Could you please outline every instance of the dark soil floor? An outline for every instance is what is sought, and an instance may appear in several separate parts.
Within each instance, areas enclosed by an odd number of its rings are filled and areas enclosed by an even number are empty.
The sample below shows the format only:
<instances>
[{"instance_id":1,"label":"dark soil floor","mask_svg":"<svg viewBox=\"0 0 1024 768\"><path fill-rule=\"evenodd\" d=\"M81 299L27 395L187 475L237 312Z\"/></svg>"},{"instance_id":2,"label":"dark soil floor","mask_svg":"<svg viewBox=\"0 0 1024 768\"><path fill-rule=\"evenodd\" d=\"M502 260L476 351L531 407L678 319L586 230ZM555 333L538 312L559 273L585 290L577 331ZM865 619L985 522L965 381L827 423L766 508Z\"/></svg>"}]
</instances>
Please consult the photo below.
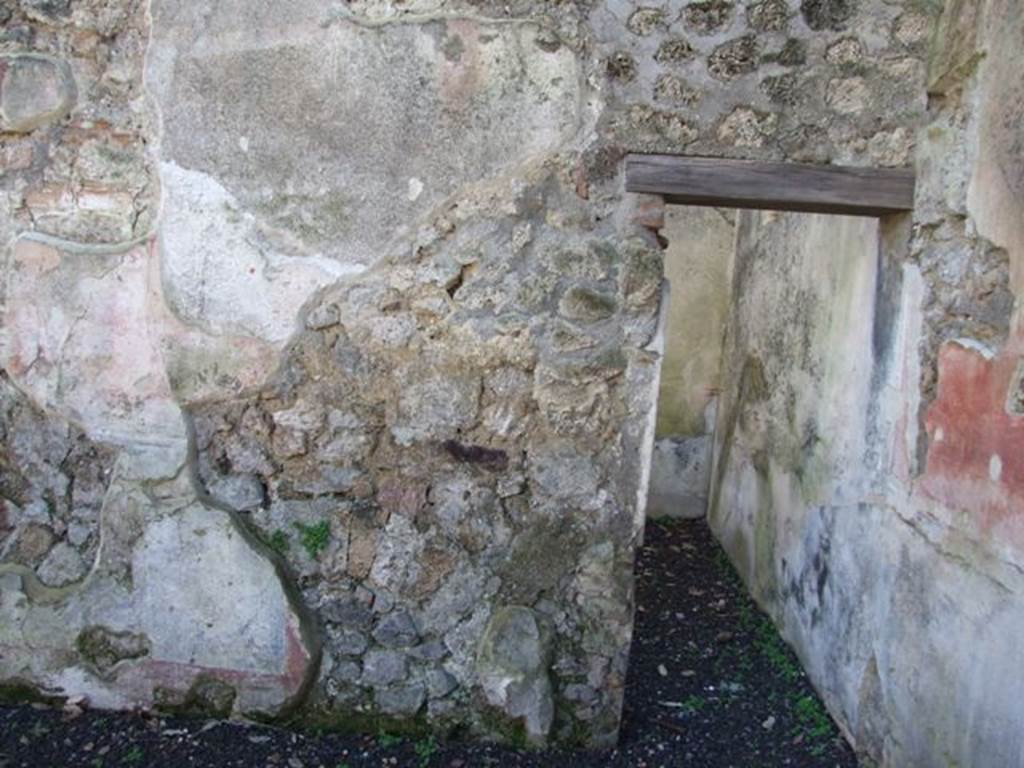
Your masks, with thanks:
<instances>
[{"instance_id":1,"label":"dark soil floor","mask_svg":"<svg viewBox=\"0 0 1024 768\"><path fill-rule=\"evenodd\" d=\"M832 724L789 649L750 600L703 521L648 523L645 543L637 563L638 610L619 748L606 752L522 752L491 745L402 740L385 734L363 737L305 734L274 728L235 723L85 711L75 717L37 705L0 708L0 768L27 766L109 768L267 766L271 768L355 768L361 766L476 768L487 766L585 766L645 768L686 766L750 768L784 766L808 767L857 766L857 761Z\"/></svg>"}]
</instances>

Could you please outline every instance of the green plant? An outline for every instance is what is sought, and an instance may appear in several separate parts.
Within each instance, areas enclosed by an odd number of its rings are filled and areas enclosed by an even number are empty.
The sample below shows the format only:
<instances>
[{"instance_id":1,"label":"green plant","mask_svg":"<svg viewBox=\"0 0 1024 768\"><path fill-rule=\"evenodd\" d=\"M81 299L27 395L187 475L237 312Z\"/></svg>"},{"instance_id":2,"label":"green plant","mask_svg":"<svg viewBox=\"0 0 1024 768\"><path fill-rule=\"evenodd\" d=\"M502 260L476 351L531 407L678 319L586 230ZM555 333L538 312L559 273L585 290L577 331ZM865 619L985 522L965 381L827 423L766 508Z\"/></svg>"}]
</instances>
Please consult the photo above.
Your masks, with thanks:
<instances>
[{"instance_id":1,"label":"green plant","mask_svg":"<svg viewBox=\"0 0 1024 768\"><path fill-rule=\"evenodd\" d=\"M774 626L767 617L763 617L756 631L755 644L766 659L784 679L790 682L796 681L800 676L800 669L793 660L787 647L778 634Z\"/></svg>"},{"instance_id":2,"label":"green plant","mask_svg":"<svg viewBox=\"0 0 1024 768\"><path fill-rule=\"evenodd\" d=\"M309 555L311 559L316 559L320 552L325 549L329 541L330 535L330 527L328 521L321 521L313 525L308 525L298 522L294 524L300 533L300 543Z\"/></svg>"},{"instance_id":3,"label":"green plant","mask_svg":"<svg viewBox=\"0 0 1024 768\"><path fill-rule=\"evenodd\" d=\"M124 760L125 763L132 764L136 763L142 760L143 756L143 750L137 745L131 748L125 755Z\"/></svg>"},{"instance_id":4,"label":"green plant","mask_svg":"<svg viewBox=\"0 0 1024 768\"><path fill-rule=\"evenodd\" d=\"M402 742L402 737L392 734L380 729L377 735L376 740L379 746L386 749L396 746Z\"/></svg>"},{"instance_id":5,"label":"green plant","mask_svg":"<svg viewBox=\"0 0 1024 768\"><path fill-rule=\"evenodd\" d=\"M270 548L276 552L282 555L286 553L289 547L289 538L285 531L278 529L270 536L267 542Z\"/></svg>"},{"instance_id":6,"label":"green plant","mask_svg":"<svg viewBox=\"0 0 1024 768\"><path fill-rule=\"evenodd\" d=\"M834 735L834 725L818 699L811 695L799 697L795 702L793 708L798 724L793 730L794 734L803 733L808 742L808 750L813 756L818 757L822 756L828 748L828 739Z\"/></svg>"},{"instance_id":7,"label":"green plant","mask_svg":"<svg viewBox=\"0 0 1024 768\"><path fill-rule=\"evenodd\" d=\"M801 728L811 740L819 740L831 737L833 730L833 724L820 702L813 696L807 695L797 699L794 705L794 712Z\"/></svg>"},{"instance_id":8,"label":"green plant","mask_svg":"<svg viewBox=\"0 0 1024 768\"><path fill-rule=\"evenodd\" d=\"M695 714L701 710L706 706L706 700L699 696L691 694L682 703L681 710L685 713L691 715Z\"/></svg>"},{"instance_id":9,"label":"green plant","mask_svg":"<svg viewBox=\"0 0 1024 768\"><path fill-rule=\"evenodd\" d=\"M434 736L429 737L418 741L414 744L414 750L419 760L420 768L427 768L432 758L438 750L438 746Z\"/></svg>"}]
</instances>

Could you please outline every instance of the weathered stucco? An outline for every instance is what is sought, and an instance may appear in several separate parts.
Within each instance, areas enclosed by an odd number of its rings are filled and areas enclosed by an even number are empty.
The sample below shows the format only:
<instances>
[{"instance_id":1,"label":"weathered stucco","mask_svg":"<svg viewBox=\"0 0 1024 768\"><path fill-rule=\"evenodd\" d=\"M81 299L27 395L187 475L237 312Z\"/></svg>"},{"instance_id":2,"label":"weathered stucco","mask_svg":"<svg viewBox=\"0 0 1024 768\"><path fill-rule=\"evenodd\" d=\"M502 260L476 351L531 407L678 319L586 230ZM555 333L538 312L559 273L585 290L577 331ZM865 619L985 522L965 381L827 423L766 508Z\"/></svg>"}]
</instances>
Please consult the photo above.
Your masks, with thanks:
<instances>
[{"instance_id":1,"label":"weathered stucco","mask_svg":"<svg viewBox=\"0 0 1024 768\"><path fill-rule=\"evenodd\" d=\"M1019 98L1024 72L1007 54L1024 33L1024 18L1018 4L996 0L980 3L948 2L931 55L931 110L919 140L917 198L913 215L883 220L880 241L869 223L795 215L743 215L716 443L715 489L710 521L755 596L781 626L831 710L860 751L884 765L1019 765L1024 759L1024 713L1018 696L1024 681L1024 535L1024 415L1019 406L1022 335L1019 273L1021 201Z\"/></svg>"},{"instance_id":2,"label":"weathered stucco","mask_svg":"<svg viewBox=\"0 0 1024 768\"><path fill-rule=\"evenodd\" d=\"M577 41L560 37L566 19L432 7L407 18L381 18L376 7L340 14L313 3L267 11L245 3L208 10L158 2L101 20L78 5L72 15L27 19L4 79L5 148L17 173L5 175L7 255L2 354L5 377L3 680L51 695L86 695L94 706L155 707L279 716L303 706L307 718L368 727L381 718L456 727L510 739L608 742L617 732L631 623L632 549L638 534L660 354L655 347L663 268L656 239L619 198L617 181L582 183L573 151L590 135L602 101ZM21 99L22 70L55 84L69 67L78 85ZM95 48L121 35L128 64L114 77ZM61 61L91 36L97 69ZM16 52L34 34L54 64ZM507 653L529 629L537 636L534 653Z\"/></svg>"},{"instance_id":3,"label":"weathered stucco","mask_svg":"<svg viewBox=\"0 0 1024 768\"><path fill-rule=\"evenodd\" d=\"M706 513L712 459L713 435L725 325L731 298L731 275L735 238L735 212L731 210L670 205L667 210L662 234L668 243L665 253L665 276L671 288L666 324L667 339L659 387L656 438L652 461L647 510L649 516L700 517Z\"/></svg>"},{"instance_id":4,"label":"weathered stucco","mask_svg":"<svg viewBox=\"0 0 1024 768\"><path fill-rule=\"evenodd\" d=\"M658 407L657 437L705 435L706 410L720 390L719 370L724 330L730 307L733 252L735 248L735 210L680 206L669 206L662 234L668 242L665 252L665 275L671 286L670 302L666 331L671 337L663 362Z\"/></svg>"},{"instance_id":5,"label":"weathered stucco","mask_svg":"<svg viewBox=\"0 0 1024 768\"><path fill-rule=\"evenodd\" d=\"M528 20L500 24L469 18L378 25L311 2L293 2L272 8L246 1L218 3L215 9L157 0L152 7L152 33L146 77L161 116L160 165L163 199L161 266L173 309L185 319L221 333L230 330L281 344L293 333L297 307L318 288L375 265L397 245L415 238L418 221L465 183L499 176L525 162L555 151L574 137L585 119L580 68L572 52Z\"/></svg>"},{"instance_id":6,"label":"weathered stucco","mask_svg":"<svg viewBox=\"0 0 1024 768\"><path fill-rule=\"evenodd\" d=\"M0 234L4 255L0 378L0 680L56 696L86 695L94 706L143 707L302 718L370 729L386 719L514 740L608 744L616 738L632 623L632 558L641 532L659 367L663 264L660 201L623 194L620 158L635 150L874 165L908 165L925 107L925 48L932 6L916 0L594 3L363 0L343 4L78 0L0 5ZM876 507L859 518L834 517L877 541L909 612L871 657L855 697L841 686L825 697L869 753L930 756L908 723L921 720L949 683L972 683L956 715L984 713L993 730L1009 722L1004 661L958 678L971 641L917 630L926 615L952 620L934 583L966 606L957 624L995 659L1012 659L991 633L1014 627L1012 578L1014 532L1015 432L984 446L957 427L956 391L983 379L992 389L971 406L989 414L1004 379L1021 380L1005 308L1019 288L1016 233L1002 215L1020 196L990 180L1016 153L1003 130L1017 70L997 55L977 59L972 37L948 57L917 153L922 178L912 263L829 272L818 248L800 252L810 274L847 303L828 331L804 340L782 334L778 370L806 376L787 407L784 466L795 472L806 454L818 462L801 482ZM922 504L953 499L963 463L997 504L989 516L916 518L826 478L842 457L881 476L889 466ZM854 673L817 649L850 632L790 629L808 615L794 609L786 625L819 685ZM853 411L812 401L825 371L833 393L882 392L865 438ZM867 327L875 346L858 353L855 387L821 350ZM991 2L976 45L1012 47L1017 10ZM938 667L898 695L889 670L921 646ZM760 369L726 368L750 398L764 395L769 355ZM790 563L799 590L819 580L811 551ZM971 746L998 758L1014 748L976 728ZM751 476L741 465L748 425L739 418L730 478ZM758 317L765 329L806 305L801 296ZM873 571L849 568L848 595L868 594ZM894 449L853 456L887 430L901 439ZM810 419L837 427L836 438L801 431ZM802 510L784 473L773 490ZM940 546L933 524L968 534ZM1006 430L1024 398L1007 394ZM851 243L866 233L862 222L844 225ZM741 522L725 541L740 555ZM755 287L757 276L737 274L736 286ZM854 296L879 308L869 321ZM720 419L736 416L735 394ZM773 587L768 567L757 592Z\"/></svg>"}]
</instances>

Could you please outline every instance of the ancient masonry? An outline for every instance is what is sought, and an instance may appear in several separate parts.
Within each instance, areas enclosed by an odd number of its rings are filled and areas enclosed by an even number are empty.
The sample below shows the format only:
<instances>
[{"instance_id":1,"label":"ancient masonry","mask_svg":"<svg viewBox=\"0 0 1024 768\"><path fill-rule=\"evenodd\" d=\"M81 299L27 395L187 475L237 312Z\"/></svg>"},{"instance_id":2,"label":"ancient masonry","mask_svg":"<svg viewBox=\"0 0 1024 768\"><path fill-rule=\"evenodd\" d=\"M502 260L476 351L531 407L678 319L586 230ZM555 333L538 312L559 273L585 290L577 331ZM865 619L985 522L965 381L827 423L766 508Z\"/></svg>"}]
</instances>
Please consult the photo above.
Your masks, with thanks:
<instances>
[{"instance_id":1,"label":"ancient masonry","mask_svg":"<svg viewBox=\"0 0 1024 768\"><path fill-rule=\"evenodd\" d=\"M312 721L369 729L395 723L523 742L610 745L617 737L632 625L632 560L643 526L665 323L662 201L623 192L622 157L633 151L918 169L918 199L913 216L835 225L741 215L712 474L711 522L757 597L783 628L856 748L888 765L1018 765L1024 754L1024 657L1024 325L1018 299L1024 282L1024 69L1019 60L1024 18L1016 0L612 0L288 0L0 0L0 435L0 685L19 696L86 696L93 707L139 707ZM865 377L846 410L820 403L846 396L837 373ZM852 263L828 271L837 236Z\"/></svg>"}]
</instances>

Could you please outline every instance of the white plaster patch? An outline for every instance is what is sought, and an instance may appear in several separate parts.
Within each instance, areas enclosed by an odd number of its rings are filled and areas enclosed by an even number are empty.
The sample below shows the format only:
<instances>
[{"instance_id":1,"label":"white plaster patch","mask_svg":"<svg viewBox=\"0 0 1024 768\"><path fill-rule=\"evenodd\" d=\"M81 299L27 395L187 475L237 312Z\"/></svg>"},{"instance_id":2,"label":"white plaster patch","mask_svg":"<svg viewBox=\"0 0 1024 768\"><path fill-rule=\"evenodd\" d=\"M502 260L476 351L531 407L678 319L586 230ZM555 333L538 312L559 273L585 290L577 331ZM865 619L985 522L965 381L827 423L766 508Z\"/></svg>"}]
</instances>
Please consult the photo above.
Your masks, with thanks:
<instances>
[{"instance_id":1,"label":"white plaster patch","mask_svg":"<svg viewBox=\"0 0 1024 768\"><path fill-rule=\"evenodd\" d=\"M655 447L654 443L657 418L658 394L662 364L664 357L666 330L670 303L670 287L667 280L662 282L657 326L654 335L645 350L656 354L649 373L647 400L651 405L642 422L639 475L634 525L638 528L642 527L646 512Z\"/></svg>"},{"instance_id":2,"label":"white plaster patch","mask_svg":"<svg viewBox=\"0 0 1024 768\"><path fill-rule=\"evenodd\" d=\"M985 360L990 361L994 359L996 355L994 350L980 341L972 338L958 338L951 341L965 349L973 351L981 355Z\"/></svg>"},{"instance_id":3,"label":"white plaster patch","mask_svg":"<svg viewBox=\"0 0 1024 768\"><path fill-rule=\"evenodd\" d=\"M250 671L285 670L285 646L286 600L271 564L252 550L233 527L226 516L194 505L179 515L150 524L133 556L132 573L136 588L138 624L153 641L152 655L154 659L208 667ZM195 589L196 583L203 583L204 589Z\"/></svg>"},{"instance_id":4,"label":"white plaster patch","mask_svg":"<svg viewBox=\"0 0 1024 768\"><path fill-rule=\"evenodd\" d=\"M324 254L290 255L272 250L262 235L259 220L241 206L234 196L211 176L181 167L171 161L160 164L165 203L160 237L162 273L168 303L182 319L213 334L239 334L281 345L293 334L298 310L317 289L365 270L365 265L341 262Z\"/></svg>"},{"instance_id":5,"label":"white plaster patch","mask_svg":"<svg viewBox=\"0 0 1024 768\"><path fill-rule=\"evenodd\" d=\"M132 557L134 622L152 641L150 656L156 663L169 664L179 684L188 682L188 676L202 669L221 670L237 678L238 708L242 711L274 711L293 695L301 681L295 674L296 662L304 666L311 657L298 632L299 619L290 605L272 564L249 546L227 516L195 503L174 515L149 524Z\"/></svg>"},{"instance_id":6,"label":"white plaster patch","mask_svg":"<svg viewBox=\"0 0 1024 768\"><path fill-rule=\"evenodd\" d=\"M893 349L893 359L902 361L901 365L892 367L891 381L886 387L892 395L884 400L892 425L903 424L902 448L897 448L896 462L909 474L917 471L917 455L914 446L918 445L919 420L909 415L917 412L921 396L919 387L921 362L916 350L923 333L924 279L918 266L905 263L902 270L902 287L900 299L900 319ZM896 476L889 473L889 482L898 484L902 482L898 472Z\"/></svg>"},{"instance_id":7,"label":"white plaster patch","mask_svg":"<svg viewBox=\"0 0 1024 768\"><path fill-rule=\"evenodd\" d=\"M409 179L408 184L408 194L407 196L409 201L414 201L418 199L422 193L424 188L424 183L417 178L414 177Z\"/></svg>"},{"instance_id":8,"label":"white plaster patch","mask_svg":"<svg viewBox=\"0 0 1024 768\"><path fill-rule=\"evenodd\" d=\"M1001 477L1003 466L1001 458L998 454L994 454L990 457L989 464L989 473L990 479L994 482L998 482Z\"/></svg>"}]
</instances>

